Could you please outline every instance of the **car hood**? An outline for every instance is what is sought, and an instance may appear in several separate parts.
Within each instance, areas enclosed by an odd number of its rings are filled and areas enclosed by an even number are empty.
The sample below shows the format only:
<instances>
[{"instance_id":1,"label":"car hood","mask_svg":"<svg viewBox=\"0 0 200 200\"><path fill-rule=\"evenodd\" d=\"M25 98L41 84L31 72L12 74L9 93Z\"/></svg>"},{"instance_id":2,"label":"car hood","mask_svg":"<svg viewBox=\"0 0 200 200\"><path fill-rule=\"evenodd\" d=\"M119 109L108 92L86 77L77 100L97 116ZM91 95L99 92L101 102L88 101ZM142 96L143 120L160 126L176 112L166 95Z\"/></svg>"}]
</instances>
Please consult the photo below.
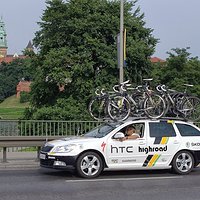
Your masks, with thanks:
<instances>
[{"instance_id":1,"label":"car hood","mask_svg":"<svg viewBox=\"0 0 200 200\"><path fill-rule=\"evenodd\" d=\"M98 140L101 138L85 137L77 136L74 136L70 137L62 138L60 139L47 142L45 146L61 146L71 144L79 144L79 143L81 144L91 142L95 142L93 141Z\"/></svg>"}]
</instances>

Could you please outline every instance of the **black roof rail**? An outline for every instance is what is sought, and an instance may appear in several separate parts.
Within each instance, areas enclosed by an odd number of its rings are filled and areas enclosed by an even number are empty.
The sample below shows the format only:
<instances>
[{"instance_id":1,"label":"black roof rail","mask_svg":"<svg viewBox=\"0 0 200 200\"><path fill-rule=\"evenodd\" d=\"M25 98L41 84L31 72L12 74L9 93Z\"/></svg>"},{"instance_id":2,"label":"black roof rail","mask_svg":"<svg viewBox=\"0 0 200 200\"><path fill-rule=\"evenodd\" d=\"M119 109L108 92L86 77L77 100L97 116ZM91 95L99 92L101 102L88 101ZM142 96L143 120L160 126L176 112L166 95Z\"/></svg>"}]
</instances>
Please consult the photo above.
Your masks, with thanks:
<instances>
[{"instance_id":1,"label":"black roof rail","mask_svg":"<svg viewBox=\"0 0 200 200\"><path fill-rule=\"evenodd\" d=\"M109 118L105 118L99 122L108 122L106 123L113 122L123 122L121 123L129 121L141 120L145 119L154 121L157 120L165 121L168 120L176 120L188 122L193 122L189 120L184 118L174 117L163 117L156 119L149 118L146 116L142 117L130 117L125 120L112 120L112 119L108 117Z\"/></svg>"},{"instance_id":2,"label":"black roof rail","mask_svg":"<svg viewBox=\"0 0 200 200\"><path fill-rule=\"evenodd\" d=\"M161 117L160 120L175 120L184 121L188 121L188 120L184 118L174 117Z\"/></svg>"}]
</instances>

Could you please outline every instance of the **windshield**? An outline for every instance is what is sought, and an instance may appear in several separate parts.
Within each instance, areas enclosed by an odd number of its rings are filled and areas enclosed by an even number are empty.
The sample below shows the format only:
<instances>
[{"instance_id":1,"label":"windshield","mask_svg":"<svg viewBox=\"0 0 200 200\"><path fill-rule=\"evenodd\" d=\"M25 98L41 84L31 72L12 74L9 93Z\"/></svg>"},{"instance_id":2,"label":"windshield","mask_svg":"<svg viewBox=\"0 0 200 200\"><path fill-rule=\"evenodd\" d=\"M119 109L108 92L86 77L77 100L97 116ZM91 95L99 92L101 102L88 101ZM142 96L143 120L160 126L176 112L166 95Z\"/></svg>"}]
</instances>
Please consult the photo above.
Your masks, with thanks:
<instances>
[{"instance_id":1,"label":"windshield","mask_svg":"<svg viewBox=\"0 0 200 200\"><path fill-rule=\"evenodd\" d=\"M84 137L90 137L101 138L105 136L111 132L113 130L121 124L119 123L111 123L107 124L104 124L98 127L97 127L94 129L85 134Z\"/></svg>"}]
</instances>

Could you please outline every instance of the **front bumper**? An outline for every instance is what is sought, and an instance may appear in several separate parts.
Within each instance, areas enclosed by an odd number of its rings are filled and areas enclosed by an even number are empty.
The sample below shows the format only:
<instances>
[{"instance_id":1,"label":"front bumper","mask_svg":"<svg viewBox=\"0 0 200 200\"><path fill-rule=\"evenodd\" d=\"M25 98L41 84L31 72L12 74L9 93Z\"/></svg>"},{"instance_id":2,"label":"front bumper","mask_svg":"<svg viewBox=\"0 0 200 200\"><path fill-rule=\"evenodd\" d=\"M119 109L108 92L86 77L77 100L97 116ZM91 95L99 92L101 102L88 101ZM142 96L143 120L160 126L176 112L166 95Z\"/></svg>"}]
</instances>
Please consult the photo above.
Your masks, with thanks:
<instances>
[{"instance_id":1,"label":"front bumper","mask_svg":"<svg viewBox=\"0 0 200 200\"><path fill-rule=\"evenodd\" d=\"M55 156L49 155L46 153L42 153L39 155L43 155L41 156L40 157L40 166L45 168L62 169L68 169L72 170L75 169L76 158L78 157L72 156Z\"/></svg>"}]
</instances>

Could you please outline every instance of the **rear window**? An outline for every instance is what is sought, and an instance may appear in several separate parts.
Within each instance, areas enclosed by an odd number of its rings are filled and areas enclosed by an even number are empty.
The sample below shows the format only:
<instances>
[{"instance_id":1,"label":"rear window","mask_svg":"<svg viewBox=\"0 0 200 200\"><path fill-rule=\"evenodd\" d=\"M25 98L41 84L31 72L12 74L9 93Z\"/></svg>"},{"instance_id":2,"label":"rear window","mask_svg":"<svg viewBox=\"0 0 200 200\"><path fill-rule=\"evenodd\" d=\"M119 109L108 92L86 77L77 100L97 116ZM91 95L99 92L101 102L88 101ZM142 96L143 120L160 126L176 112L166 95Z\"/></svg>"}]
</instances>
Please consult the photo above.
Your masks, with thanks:
<instances>
[{"instance_id":1,"label":"rear window","mask_svg":"<svg viewBox=\"0 0 200 200\"><path fill-rule=\"evenodd\" d=\"M150 137L175 137L176 135L175 131L173 127L172 123L168 123L167 121L163 121L159 122L151 122L149 123L150 133Z\"/></svg>"},{"instance_id":2,"label":"rear window","mask_svg":"<svg viewBox=\"0 0 200 200\"><path fill-rule=\"evenodd\" d=\"M190 125L184 124L180 124L176 123L176 125L182 137L183 136L200 136L200 131L194 127Z\"/></svg>"}]
</instances>

